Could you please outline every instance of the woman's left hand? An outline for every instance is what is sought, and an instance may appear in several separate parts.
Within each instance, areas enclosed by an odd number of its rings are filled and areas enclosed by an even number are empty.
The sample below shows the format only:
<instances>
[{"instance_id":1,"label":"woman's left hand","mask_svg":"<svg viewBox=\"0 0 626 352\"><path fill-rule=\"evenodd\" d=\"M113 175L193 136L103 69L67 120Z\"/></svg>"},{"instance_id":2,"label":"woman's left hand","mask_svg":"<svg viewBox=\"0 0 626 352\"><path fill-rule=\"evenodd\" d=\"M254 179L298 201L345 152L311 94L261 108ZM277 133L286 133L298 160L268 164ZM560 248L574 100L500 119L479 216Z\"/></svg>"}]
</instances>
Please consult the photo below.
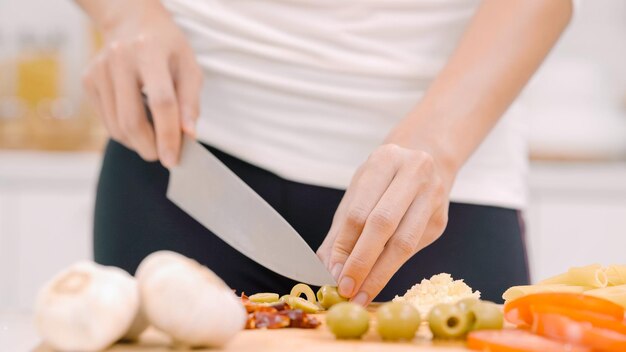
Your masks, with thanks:
<instances>
[{"instance_id":1,"label":"woman's left hand","mask_svg":"<svg viewBox=\"0 0 626 352\"><path fill-rule=\"evenodd\" d=\"M457 171L465 163L518 94L554 45L572 16L573 6L571 1L510 1L484 0L481 4L455 50L414 109L387 135L387 144L378 148L356 172L338 208L327 236L318 250L318 255L338 280L340 294L362 304L367 304L377 295L406 260L439 237L446 226L449 202L448 195Z\"/></svg>"},{"instance_id":2,"label":"woman's left hand","mask_svg":"<svg viewBox=\"0 0 626 352\"><path fill-rule=\"evenodd\" d=\"M317 252L338 282L340 294L359 304L366 305L380 292L395 273L410 257L437 239L446 227L449 201L448 197L452 176L443 171L429 153L402 147L396 144L385 144L376 149L355 174L335 214L329 233Z\"/></svg>"}]
</instances>

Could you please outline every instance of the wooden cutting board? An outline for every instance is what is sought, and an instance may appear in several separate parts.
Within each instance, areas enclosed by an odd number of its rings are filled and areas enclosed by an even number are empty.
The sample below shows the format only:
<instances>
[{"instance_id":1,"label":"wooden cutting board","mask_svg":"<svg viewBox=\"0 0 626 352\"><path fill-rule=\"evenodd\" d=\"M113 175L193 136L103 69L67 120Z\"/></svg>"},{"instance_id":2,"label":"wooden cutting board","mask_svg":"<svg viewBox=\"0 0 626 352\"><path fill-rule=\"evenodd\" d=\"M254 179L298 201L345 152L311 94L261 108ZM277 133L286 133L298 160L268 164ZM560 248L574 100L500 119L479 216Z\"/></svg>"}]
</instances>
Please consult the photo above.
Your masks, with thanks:
<instances>
[{"instance_id":1,"label":"wooden cutting board","mask_svg":"<svg viewBox=\"0 0 626 352\"><path fill-rule=\"evenodd\" d=\"M401 352L413 352L417 350L423 352L467 352L463 341L432 341L429 335L430 333L427 326L422 327L413 341L409 342L382 342L376 331L375 320L371 320L370 330L361 340L336 340L324 323L324 314L315 315L322 321L322 325L316 329L300 329L290 328L271 330L245 330L237 334L221 351L292 352L333 352L348 351L363 352L367 351L376 352L382 351ZM134 344L117 344L106 351L115 352L157 352L174 350L179 351L187 351L179 348L174 349L169 338L155 329L149 328L141 337L139 342ZM41 344L34 352L53 352L53 350ZM206 349L194 349L189 351L197 352L210 350Z\"/></svg>"}]
</instances>

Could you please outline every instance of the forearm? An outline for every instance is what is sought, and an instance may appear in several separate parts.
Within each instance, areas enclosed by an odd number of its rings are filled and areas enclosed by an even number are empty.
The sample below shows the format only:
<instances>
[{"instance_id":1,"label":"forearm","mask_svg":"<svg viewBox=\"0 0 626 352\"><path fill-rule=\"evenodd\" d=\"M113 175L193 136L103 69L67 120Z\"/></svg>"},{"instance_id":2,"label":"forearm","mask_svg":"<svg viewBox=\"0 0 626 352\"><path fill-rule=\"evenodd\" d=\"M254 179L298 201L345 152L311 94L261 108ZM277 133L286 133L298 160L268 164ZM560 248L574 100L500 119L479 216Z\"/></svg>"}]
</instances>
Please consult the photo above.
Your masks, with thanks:
<instances>
[{"instance_id":1,"label":"forearm","mask_svg":"<svg viewBox=\"0 0 626 352\"><path fill-rule=\"evenodd\" d=\"M159 0L74 0L95 23L100 29L107 32L126 23L130 17L137 19L142 19L151 17L157 14L162 14L166 11Z\"/></svg>"},{"instance_id":2,"label":"forearm","mask_svg":"<svg viewBox=\"0 0 626 352\"><path fill-rule=\"evenodd\" d=\"M387 138L387 142L429 152L442 167L453 176L478 146L522 89L551 49L570 20L572 12L571 0L511 0L507 1L485 0L481 5L447 64L433 82L421 101L407 117L402 120Z\"/></svg>"}]
</instances>

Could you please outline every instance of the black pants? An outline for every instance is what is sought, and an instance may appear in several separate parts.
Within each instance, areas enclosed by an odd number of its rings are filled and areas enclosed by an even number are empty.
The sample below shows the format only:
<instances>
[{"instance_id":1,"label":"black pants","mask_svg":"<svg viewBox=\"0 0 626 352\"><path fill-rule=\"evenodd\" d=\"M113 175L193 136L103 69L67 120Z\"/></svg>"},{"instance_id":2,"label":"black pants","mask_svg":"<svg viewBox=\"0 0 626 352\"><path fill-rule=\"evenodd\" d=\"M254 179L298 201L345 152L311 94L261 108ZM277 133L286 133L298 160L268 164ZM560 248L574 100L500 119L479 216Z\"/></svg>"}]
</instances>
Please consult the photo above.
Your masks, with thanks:
<instances>
[{"instance_id":1,"label":"black pants","mask_svg":"<svg viewBox=\"0 0 626 352\"><path fill-rule=\"evenodd\" d=\"M294 282L262 267L230 247L178 208L165 197L169 172L159 164L145 162L135 153L115 142L110 142L107 147L98 184L95 212L94 239L95 260L101 264L118 266L133 274L142 259L153 251L165 249L172 250L193 258L212 269L234 289L251 293L266 291L288 293ZM481 291L484 299L501 302L501 296L505 289L513 285L527 284L529 279L523 235L518 211L496 207L451 203L448 226L441 238L411 258L396 274L376 299L380 301L392 299L396 294L402 294L414 284L437 273L446 272L457 278L461 278L472 287ZM303 184L287 180L214 149L208 148L276 209L303 237L315 251L321 244L330 226L334 212L344 192L340 190Z\"/></svg>"}]
</instances>

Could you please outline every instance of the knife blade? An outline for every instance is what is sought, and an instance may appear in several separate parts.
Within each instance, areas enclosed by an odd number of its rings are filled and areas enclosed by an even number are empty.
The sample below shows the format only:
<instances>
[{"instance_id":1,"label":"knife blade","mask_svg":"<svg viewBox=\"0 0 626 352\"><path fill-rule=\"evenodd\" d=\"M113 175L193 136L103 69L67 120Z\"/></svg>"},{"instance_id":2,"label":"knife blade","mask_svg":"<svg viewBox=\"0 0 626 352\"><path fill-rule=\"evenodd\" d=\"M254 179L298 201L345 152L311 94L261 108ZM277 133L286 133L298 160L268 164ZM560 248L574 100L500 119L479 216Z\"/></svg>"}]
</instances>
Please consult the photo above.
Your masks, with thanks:
<instances>
[{"instance_id":1,"label":"knife blade","mask_svg":"<svg viewBox=\"0 0 626 352\"><path fill-rule=\"evenodd\" d=\"M314 252L290 224L274 209L250 187L208 150L192 138L184 136L179 164L171 169L167 193L167 198L200 223L231 246L254 261L275 272L291 279L317 286L328 284L336 286L336 281Z\"/></svg>"}]
</instances>

